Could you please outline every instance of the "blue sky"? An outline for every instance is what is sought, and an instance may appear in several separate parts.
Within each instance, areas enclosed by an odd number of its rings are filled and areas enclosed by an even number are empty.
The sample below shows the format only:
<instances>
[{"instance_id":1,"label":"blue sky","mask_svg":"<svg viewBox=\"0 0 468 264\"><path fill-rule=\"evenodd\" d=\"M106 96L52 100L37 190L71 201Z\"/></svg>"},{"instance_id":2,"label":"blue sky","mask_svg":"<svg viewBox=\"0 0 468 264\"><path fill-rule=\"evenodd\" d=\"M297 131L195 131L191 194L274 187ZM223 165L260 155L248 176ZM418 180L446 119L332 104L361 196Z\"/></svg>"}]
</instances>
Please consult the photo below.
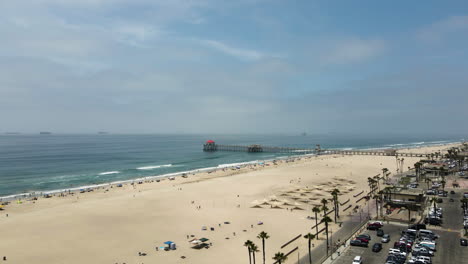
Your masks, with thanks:
<instances>
[{"instance_id":1,"label":"blue sky","mask_svg":"<svg viewBox=\"0 0 468 264\"><path fill-rule=\"evenodd\" d=\"M464 1L285 1L275 0L201 1L165 0L31 0L31 1L0 1L0 117L3 131L35 132L44 130L71 133L91 133L102 130L120 133L279 133L330 133L336 131L355 133L397 133L464 134L468 129L468 124L462 114L467 112L468 86L467 61L468 33L468 3Z\"/></svg>"}]
</instances>

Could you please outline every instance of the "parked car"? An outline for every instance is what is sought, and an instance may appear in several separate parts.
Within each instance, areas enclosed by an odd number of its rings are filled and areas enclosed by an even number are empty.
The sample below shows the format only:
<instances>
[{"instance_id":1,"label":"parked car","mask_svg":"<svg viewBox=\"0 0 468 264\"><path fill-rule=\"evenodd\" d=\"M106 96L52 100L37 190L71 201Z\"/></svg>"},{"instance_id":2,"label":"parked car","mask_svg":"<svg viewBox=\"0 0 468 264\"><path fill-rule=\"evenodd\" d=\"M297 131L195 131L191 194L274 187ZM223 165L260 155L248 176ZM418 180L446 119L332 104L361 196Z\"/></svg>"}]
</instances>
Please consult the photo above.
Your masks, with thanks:
<instances>
[{"instance_id":1,"label":"parked car","mask_svg":"<svg viewBox=\"0 0 468 264\"><path fill-rule=\"evenodd\" d=\"M350 243L351 246L367 247L368 247L368 243L364 242L360 240L351 240Z\"/></svg>"},{"instance_id":2,"label":"parked car","mask_svg":"<svg viewBox=\"0 0 468 264\"><path fill-rule=\"evenodd\" d=\"M373 253L374 252L378 252L381 251L382 248L382 244L378 243L375 243L372 248Z\"/></svg>"},{"instance_id":3,"label":"parked car","mask_svg":"<svg viewBox=\"0 0 468 264\"><path fill-rule=\"evenodd\" d=\"M379 221L374 222L368 223L367 228L369 230L377 230L382 227L383 227L383 223Z\"/></svg>"},{"instance_id":4,"label":"parked car","mask_svg":"<svg viewBox=\"0 0 468 264\"><path fill-rule=\"evenodd\" d=\"M367 234L361 234L356 237L358 238L364 238L370 241L371 240L371 236Z\"/></svg>"},{"instance_id":5,"label":"parked car","mask_svg":"<svg viewBox=\"0 0 468 264\"><path fill-rule=\"evenodd\" d=\"M370 240L368 238L364 237L357 237L354 239L359 240L363 242L368 243L369 243Z\"/></svg>"},{"instance_id":6,"label":"parked car","mask_svg":"<svg viewBox=\"0 0 468 264\"><path fill-rule=\"evenodd\" d=\"M406 256L404 256L396 254L391 254L387 257L386 262L386 264L401 264L405 263L406 259Z\"/></svg>"}]
</instances>

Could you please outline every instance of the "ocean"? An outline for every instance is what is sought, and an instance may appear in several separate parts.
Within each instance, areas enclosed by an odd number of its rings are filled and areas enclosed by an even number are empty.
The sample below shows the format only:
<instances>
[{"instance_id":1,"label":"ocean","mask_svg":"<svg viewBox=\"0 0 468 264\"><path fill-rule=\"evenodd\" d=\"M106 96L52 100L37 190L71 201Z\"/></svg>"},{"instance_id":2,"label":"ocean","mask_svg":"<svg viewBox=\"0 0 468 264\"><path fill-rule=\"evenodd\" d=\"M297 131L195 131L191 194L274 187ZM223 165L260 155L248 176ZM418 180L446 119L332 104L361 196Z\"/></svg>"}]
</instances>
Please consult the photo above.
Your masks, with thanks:
<instances>
[{"instance_id":1,"label":"ocean","mask_svg":"<svg viewBox=\"0 0 468 264\"><path fill-rule=\"evenodd\" d=\"M399 148L443 144L462 141L461 137L431 137L375 136L377 137L324 135L213 135L209 136L201 135L63 135L57 134L45 135L0 135L0 197L23 193L53 191L111 182L130 180L149 176L164 175L207 168L223 167L253 161L269 160L285 156L285 154L277 153L209 152L202 152L202 144L210 138L220 144L237 144L241 145L256 144L275 146L314 148L316 144L321 144L322 148L364 149L373 148Z\"/></svg>"}]
</instances>

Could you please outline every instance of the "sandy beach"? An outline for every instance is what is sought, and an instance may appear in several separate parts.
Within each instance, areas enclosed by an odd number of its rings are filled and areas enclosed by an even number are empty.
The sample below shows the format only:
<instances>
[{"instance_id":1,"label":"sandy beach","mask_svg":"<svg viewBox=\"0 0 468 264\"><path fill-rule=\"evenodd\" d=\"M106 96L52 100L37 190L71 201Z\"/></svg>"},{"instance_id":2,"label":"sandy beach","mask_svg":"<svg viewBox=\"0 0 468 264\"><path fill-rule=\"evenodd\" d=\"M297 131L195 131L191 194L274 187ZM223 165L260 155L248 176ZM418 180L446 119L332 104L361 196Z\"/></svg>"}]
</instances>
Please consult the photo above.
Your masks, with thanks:
<instances>
[{"instance_id":1,"label":"sandy beach","mask_svg":"<svg viewBox=\"0 0 468 264\"><path fill-rule=\"evenodd\" d=\"M126 183L123 187L103 188L91 192L77 193L63 197L40 198L36 201L25 200L20 204L14 201L0 212L0 257L7 256L7 263L128 263L248 263L247 249L243 245L246 240L252 240L261 248L261 240L255 237L263 230L271 236L266 242L266 263L272 263L272 256L280 250L280 246L298 235L314 231L310 229L315 223L311 208L320 203L321 198L331 198L329 192L335 188L340 190L340 202L350 199L354 206L357 199L352 195L368 190L367 179L382 172L382 168L388 168L392 175L396 173L395 156L350 156L326 155L321 156L296 158L294 162L280 161L276 165L271 162L263 166L248 166L239 170L228 169L176 178L131 185ZM445 150L455 144L448 145L398 150L402 152L428 153ZM189 239L207 237L211 246L207 249L193 249ZM294 242L302 256L307 254L307 240L302 238ZM165 251L156 247L163 247L166 240L176 242L177 250ZM412 166L421 158L405 158L404 167ZM257 260L260 264L262 252L257 252ZM339 227L333 223L330 228L335 231ZM325 240L314 240L315 245ZM349 210L340 214L349 215ZM294 264L294 259L285 262ZM147 254L139 257L139 252ZM366 204L362 201L356 205Z\"/></svg>"}]
</instances>

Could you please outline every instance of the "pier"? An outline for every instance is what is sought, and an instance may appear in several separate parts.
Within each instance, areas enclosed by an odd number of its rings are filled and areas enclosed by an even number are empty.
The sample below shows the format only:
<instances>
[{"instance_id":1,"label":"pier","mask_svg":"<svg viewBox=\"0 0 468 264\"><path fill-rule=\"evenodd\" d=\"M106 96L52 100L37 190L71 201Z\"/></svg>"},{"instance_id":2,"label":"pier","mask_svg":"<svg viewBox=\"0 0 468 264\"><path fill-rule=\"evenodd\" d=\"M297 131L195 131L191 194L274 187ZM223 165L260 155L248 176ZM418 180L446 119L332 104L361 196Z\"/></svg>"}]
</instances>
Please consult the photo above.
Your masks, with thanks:
<instances>
[{"instance_id":1,"label":"pier","mask_svg":"<svg viewBox=\"0 0 468 264\"><path fill-rule=\"evenodd\" d=\"M247 152L251 153L262 152L296 154L300 155L301 154L329 155L362 155L385 156L408 157L425 157L427 154L417 153L399 153L396 149L374 150L351 150L329 149L322 149L318 144L315 149L305 148L277 147L269 146L264 146L256 144L248 145L229 145L217 144L212 140L208 140L203 146L203 150L207 152L220 151L224 151Z\"/></svg>"}]
</instances>

